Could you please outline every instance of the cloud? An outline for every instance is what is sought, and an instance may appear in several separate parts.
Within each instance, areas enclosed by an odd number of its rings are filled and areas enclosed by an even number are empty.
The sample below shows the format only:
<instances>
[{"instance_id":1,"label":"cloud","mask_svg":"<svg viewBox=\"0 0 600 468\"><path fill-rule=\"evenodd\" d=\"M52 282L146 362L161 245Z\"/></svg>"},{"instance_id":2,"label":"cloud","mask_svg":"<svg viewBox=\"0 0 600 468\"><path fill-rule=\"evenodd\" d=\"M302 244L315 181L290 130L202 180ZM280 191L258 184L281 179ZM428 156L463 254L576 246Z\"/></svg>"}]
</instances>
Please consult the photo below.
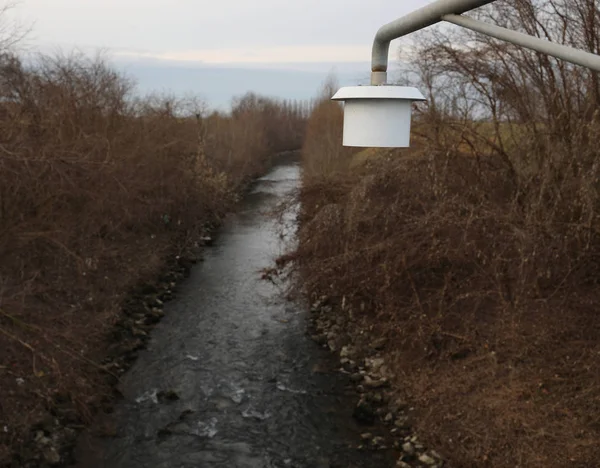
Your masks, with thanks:
<instances>
[{"instance_id":1,"label":"cloud","mask_svg":"<svg viewBox=\"0 0 600 468\"><path fill-rule=\"evenodd\" d=\"M200 62L208 64L219 64L236 63L240 64L265 63L288 63L292 62L300 63L335 62L364 62L370 60L370 46L355 46L351 45L331 46L299 46L277 47L206 49L158 52L144 52L132 50L128 51L118 50L114 51L114 57L145 58L183 62Z\"/></svg>"}]
</instances>

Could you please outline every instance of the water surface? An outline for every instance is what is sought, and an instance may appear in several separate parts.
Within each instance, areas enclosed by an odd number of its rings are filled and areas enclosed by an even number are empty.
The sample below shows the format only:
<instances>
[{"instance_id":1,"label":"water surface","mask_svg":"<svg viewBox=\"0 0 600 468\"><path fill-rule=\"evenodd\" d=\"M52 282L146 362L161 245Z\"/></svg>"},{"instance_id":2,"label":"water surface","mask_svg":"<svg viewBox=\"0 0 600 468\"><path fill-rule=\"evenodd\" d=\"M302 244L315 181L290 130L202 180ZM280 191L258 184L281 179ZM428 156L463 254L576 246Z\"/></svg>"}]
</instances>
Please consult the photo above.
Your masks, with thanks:
<instances>
[{"instance_id":1,"label":"water surface","mask_svg":"<svg viewBox=\"0 0 600 468\"><path fill-rule=\"evenodd\" d=\"M207 249L205 262L197 266L181 288L177 299L166 306L166 317L153 331L149 345L122 380L123 401L118 404L114 416L118 436L108 439L93 439L88 436L79 444L78 455L81 467L142 468L205 467L254 468L388 467L394 464L387 452L359 452L354 448L360 443L359 434L366 430L357 426L351 416L357 398L348 380L337 372L326 372L335 367L333 358L306 336L306 311L302 304L287 300L279 287L261 278L261 269L272 266L274 258L285 251L285 244L295 227L294 208L286 213L288 236L282 236L281 224L268 214L282 198L298 187L300 170L297 164L286 164L276 168L258 182L238 212L227 220L214 245ZM159 392L172 390L179 396L177 401L159 398Z\"/></svg>"}]
</instances>

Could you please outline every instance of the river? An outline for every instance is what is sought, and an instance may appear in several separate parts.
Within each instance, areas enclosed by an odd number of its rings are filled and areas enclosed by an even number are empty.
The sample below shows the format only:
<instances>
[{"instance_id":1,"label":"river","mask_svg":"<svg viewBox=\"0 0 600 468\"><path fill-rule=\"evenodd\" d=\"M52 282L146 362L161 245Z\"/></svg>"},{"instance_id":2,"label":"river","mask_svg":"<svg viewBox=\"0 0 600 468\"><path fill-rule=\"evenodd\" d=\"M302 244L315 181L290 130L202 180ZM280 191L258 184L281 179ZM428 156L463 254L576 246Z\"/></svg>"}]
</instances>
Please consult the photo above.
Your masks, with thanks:
<instances>
[{"instance_id":1,"label":"river","mask_svg":"<svg viewBox=\"0 0 600 468\"><path fill-rule=\"evenodd\" d=\"M166 317L153 331L148 347L124 376L119 387L124 396L111 416L116 428L116 436L109 438L97 438L87 435L80 441L77 453L80 467L141 468L225 467L230 468L312 468L389 467L395 465L388 451L364 452L355 449L365 428L359 427L351 416L358 397L348 379L336 371L336 360L306 335L306 308L302 303L288 300L281 287L261 278L263 268L272 266L275 258L285 251L295 229L295 210L291 207L285 214L286 228L270 213L280 200L299 187L300 165L288 162L278 166L258 181L237 212L228 217L214 244L206 249L204 262L194 268L190 277L179 287L178 298L165 306Z\"/></svg>"}]
</instances>

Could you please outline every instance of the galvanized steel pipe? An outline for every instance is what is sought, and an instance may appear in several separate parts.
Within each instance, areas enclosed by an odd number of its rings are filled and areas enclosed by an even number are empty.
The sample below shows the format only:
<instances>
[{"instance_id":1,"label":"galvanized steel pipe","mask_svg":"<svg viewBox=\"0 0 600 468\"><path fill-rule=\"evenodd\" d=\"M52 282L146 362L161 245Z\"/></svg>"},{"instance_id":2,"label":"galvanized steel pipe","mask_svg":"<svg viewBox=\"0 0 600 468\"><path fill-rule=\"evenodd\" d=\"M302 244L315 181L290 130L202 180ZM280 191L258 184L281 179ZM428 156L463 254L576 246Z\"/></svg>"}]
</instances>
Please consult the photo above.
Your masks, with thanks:
<instances>
[{"instance_id":1,"label":"galvanized steel pipe","mask_svg":"<svg viewBox=\"0 0 600 468\"><path fill-rule=\"evenodd\" d=\"M570 47L551 42L547 40L525 34L477 20L467 17L455 15L445 15L442 19L446 21L489 36L498 39L558 58L569 62L589 68L593 70L600 71L600 56Z\"/></svg>"},{"instance_id":2,"label":"galvanized steel pipe","mask_svg":"<svg viewBox=\"0 0 600 468\"><path fill-rule=\"evenodd\" d=\"M391 41L440 22L445 21L510 43L534 50L600 72L600 56L587 52L501 27L460 15L466 12L493 2L494 0L439 0L397 20L385 25L379 29L374 40L372 54L372 66L371 85L381 85L387 83L388 54Z\"/></svg>"},{"instance_id":3,"label":"galvanized steel pipe","mask_svg":"<svg viewBox=\"0 0 600 468\"><path fill-rule=\"evenodd\" d=\"M381 27L377 33L373 44L372 57L372 85L384 84L387 79L388 58L390 43L391 41L442 21L442 16L453 14L461 14L493 2L494 0L439 0Z\"/></svg>"}]
</instances>

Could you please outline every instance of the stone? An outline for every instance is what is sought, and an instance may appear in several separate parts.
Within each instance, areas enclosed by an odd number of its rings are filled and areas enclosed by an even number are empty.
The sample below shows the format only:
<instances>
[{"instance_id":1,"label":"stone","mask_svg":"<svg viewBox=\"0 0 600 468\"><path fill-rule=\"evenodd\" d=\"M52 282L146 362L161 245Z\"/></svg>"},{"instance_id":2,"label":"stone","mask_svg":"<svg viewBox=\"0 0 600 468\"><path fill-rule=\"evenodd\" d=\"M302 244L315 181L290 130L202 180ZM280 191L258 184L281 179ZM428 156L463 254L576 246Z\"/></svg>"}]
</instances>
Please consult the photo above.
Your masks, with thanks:
<instances>
[{"instance_id":1,"label":"stone","mask_svg":"<svg viewBox=\"0 0 600 468\"><path fill-rule=\"evenodd\" d=\"M148 336L147 332L144 331L138 328L132 328L131 331L134 337L146 337Z\"/></svg>"},{"instance_id":2,"label":"stone","mask_svg":"<svg viewBox=\"0 0 600 468\"><path fill-rule=\"evenodd\" d=\"M366 401L361 399L358 403L353 412L353 416L360 424L370 425L374 424L376 419L376 415L372 406Z\"/></svg>"},{"instance_id":3,"label":"stone","mask_svg":"<svg viewBox=\"0 0 600 468\"><path fill-rule=\"evenodd\" d=\"M395 422L394 424L396 428L404 430L407 430L411 428L410 419L406 416L402 416L404 417L399 417Z\"/></svg>"},{"instance_id":4,"label":"stone","mask_svg":"<svg viewBox=\"0 0 600 468\"><path fill-rule=\"evenodd\" d=\"M323 334L319 334L321 335L313 335L312 338L316 343L320 345L324 345L327 344L327 336Z\"/></svg>"},{"instance_id":5,"label":"stone","mask_svg":"<svg viewBox=\"0 0 600 468\"><path fill-rule=\"evenodd\" d=\"M56 465L60 463L61 462L61 458L59 453L58 452L55 447L48 447L44 449L43 454L44 459L48 464L52 465Z\"/></svg>"},{"instance_id":6,"label":"stone","mask_svg":"<svg viewBox=\"0 0 600 468\"><path fill-rule=\"evenodd\" d=\"M390 409L394 412L398 412L406 410L408 408L408 404L403 400L401 399L397 399L392 403L390 405Z\"/></svg>"},{"instance_id":7,"label":"stone","mask_svg":"<svg viewBox=\"0 0 600 468\"><path fill-rule=\"evenodd\" d=\"M46 437L44 432L42 431L37 431L34 439L36 443L40 446L48 446L51 442L51 440L47 437Z\"/></svg>"},{"instance_id":8,"label":"stone","mask_svg":"<svg viewBox=\"0 0 600 468\"><path fill-rule=\"evenodd\" d=\"M387 413L385 417L384 416L384 421L387 423L391 423L393 420L393 414L391 413Z\"/></svg>"},{"instance_id":9,"label":"stone","mask_svg":"<svg viewBox=\"0 0 600 468\"><path fill-rule=\"evenodd\" d=\"M321 330L328 330L331 324L329 320L323 319L318 319L317 322L317 327Z\"/></svg>"},{"instance_id":10,"label":"stone","mask_svg":"<svg viewBox=\"0 0 600 468\"><path fill-rule=\"evenodd\" d=\"M376 372L385 364L385 360L382 358L374 358L372 359L366 359L365 362L367 368L374 372Z\"/></svg>"},{"instance_id":11,"label":"stone","mask_svg":"<svg viewBox=\"0 0 600 468\"><path fill-rule=\"evenodd\" d=\"M383 397L381 393L377 392L373 393L369 393L367 397L370 402L376 405L381 405L383 401Z\"/></svg>"},{"instance_id":12,"label":"stone","mask_svg":"<svg viewBox=\"0 0 600 468\"><path fill-rule=\"evenodd\" d=\"M353 356L354 352L353 348L350 346L343 346L340 351L340 358L350 358Z\"/></svg>"},{"instance_id":13,"label":"stone","mask_svg":"<svg viewBox=\"0 0 600 468\"><path fill-rule=\"evenodd\" d=\"M412 443L408 442L407 442L402 445L402 450L408 455L414 455L415 453L415 448Z\"/></svg>"},{"instance_id":14,"label":"stone","mask_svg":"<svg viewBox=\"0 0 600 468\"><path fill-rule=\"evenodd\" d=\"M350 380L353 382L362 382L364 378L364 376L359 373L355 373L350 376Z\"/></svg>"},{"instance_id":15,"label":"stone","mask_svg":"<svg viewBox=\"0 0 600 468\"><path fill-rule=\"evenodd\" d=\"M379 379L375 380L371 378L371 377L367 375L364 380L364 384L366 388L373 389L377 389L385 387L389 384L388 383L387 379Z\"/></svg>"},{"instance_id":16,"label":"stone","mask_svg":"<svg viewBox=\"0 0 600 468\"><path fill-rule=\"evenodd\" d=\"M157 314L149 313L144 319L141 323L141 324L146 325L153 325L157 323L161 320L162 316L161 316Z\"/></svg>"},{"instance_id":17,"label":"stone","mask_svg":"<svg viewBox=\"0 0 600 468\"><path fill-rule=\"evenodd\" d=\"M126 343L124 343L121 349L123 354L133 353L140 350L140 349L144 348L145 344L144 343L140 338L136 338Z\"/></svg>"},{"instance_id":18,"label":"stone","mask_svg":"<svg viewBox=\"0 0 600 468\"><path fill-rule=\"evenodd\" d=\"M398 460L396 464L396 467L399 468L411 468L411 466L405 462L401 460Z\"/></svg>"},{"instance_id":19,"label":"stone","mask_svg":"<svg viewBox=\"0 0 600 468\"><path fill-rule=\"evenodd\" d=\"M370 345L370 347L376 350L380 350L384 349L387 343L387 338L383 337L373 341Z\"/></svg>"},{"instance_id":20,"label":"stone","mask_svg":"<svg viewBox=\"0 0 600 468\"><path fill-rule=\"evenodd\" d=\"M353 361L345 358L341 360L344 362L341 362L343 370L347 373L348 373L352 374L355 370L355 365L353 365Z\"/></svg>"},{"instance_id":21,"label":"stone","mask_svg":"<svg viewBox=\"0 0 600 468\"><path fill-rule=\"evenodd\" d=\"M425 464L429 466L432 466L436 464L437 463L435 459L430 456L426 454L423 454L418 458L420 462Z\"/></svg>"},{"instance_id":22,"label":"stone","mask_svg":"<svg viewBox=\"0 0 600 468\"><path fill-rule=\"evenodd\" d=\"M369 440L373 439L373 434L371 433L365 433L361 434L361 439L364 440Z\"/></svg>"}]
</instances>

